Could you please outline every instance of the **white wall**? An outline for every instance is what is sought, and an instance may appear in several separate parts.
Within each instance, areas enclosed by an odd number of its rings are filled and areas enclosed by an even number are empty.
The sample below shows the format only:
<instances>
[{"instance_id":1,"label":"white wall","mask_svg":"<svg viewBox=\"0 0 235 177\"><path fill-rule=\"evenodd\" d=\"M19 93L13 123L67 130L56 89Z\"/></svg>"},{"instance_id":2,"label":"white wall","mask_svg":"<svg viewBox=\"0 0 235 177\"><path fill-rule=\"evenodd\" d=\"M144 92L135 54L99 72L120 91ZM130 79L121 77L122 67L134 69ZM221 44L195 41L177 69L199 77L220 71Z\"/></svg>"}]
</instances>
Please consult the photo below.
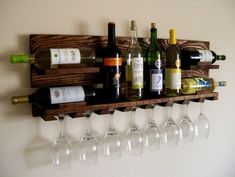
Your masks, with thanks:
<instances>
[{"instance_id":1,"label":"white wall","mask_svg":"<svg viewBox=\"0 0 235 177\"><path fill-rule=\"evenodd\" d=\"M33 177L66 176L127 177L142 177L146 176L179 177L235 177L235 141L234 92L235 87L234 78L235 54L234 56L235 36L234 32L235 26L235 0L229 0L127 0L96 0L49 0L45 1L33 0L0 0L0 82L1 87L0 92L0 177ZM10 54L18 52L28 52L29 40L29 34L35 33L56 34L77 34L106 35L106 25L109 20L116 22L118 36L128 36L129 23L130 19L136 19L139 27L139 36L144 37L149 36L149 30L150 22L157 22L160 38L168 38L168 29L173 27L177 29L177 37L184 39L207 40L211 42L211 50L227 55L227 61L218 63L221 69L212 71L210 75L218 80L226 80L228 83L227 87L219 89L219 100L214 102L206 101L205 106L205 112L210 121L212 127L209 140L203 141L198 141L188 144L181 144L175 148L162 147L159 151L153 152L145 151L143 155L136 157L130 157L125 152L119 161L106 161L100 154L99 163L94 166L82 166L75 157L72 169L68 171L56 171L52 169L50 162L50 145L58 134L58 125L56 121L46 122L38 118L32 118L30 105L11 105L10 96L31 93L29 69L27 65L12 66L8 60ZM83 119L66 119L66 135L75 143L85 131ZM92 122L92 127L99 135L103 135L108 126L108 116L98 117L94 114ZM116 121L117 128L123 133L127 127L129 119L128 114L118 113ZM166 114L166 109L157 107L155 120L162 124ZM199 111L198 103L191 103L190 108L190 115L194 121ZM142 129L146 120L143 116L148 114L140 109L137 122ZM174 110L176 121L182 114L182 106L176 105Z\"/></svg>"}]
</instances>

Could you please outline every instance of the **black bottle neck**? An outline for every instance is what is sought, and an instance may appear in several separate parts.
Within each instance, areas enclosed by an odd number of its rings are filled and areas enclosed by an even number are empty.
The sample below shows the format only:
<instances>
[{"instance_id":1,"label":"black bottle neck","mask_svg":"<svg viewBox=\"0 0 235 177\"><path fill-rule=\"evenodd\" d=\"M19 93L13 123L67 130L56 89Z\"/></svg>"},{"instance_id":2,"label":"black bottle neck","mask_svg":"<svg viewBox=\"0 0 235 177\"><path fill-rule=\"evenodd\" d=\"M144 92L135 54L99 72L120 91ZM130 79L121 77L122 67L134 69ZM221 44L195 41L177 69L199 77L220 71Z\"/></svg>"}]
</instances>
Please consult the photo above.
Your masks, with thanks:
<instances>
[{"instance_id":1,"label":"black bottle neck","mask_svg":"<svg viewBox=\"0 0 235 177\"><path fill-rule=\"evenodd\" d=\"M116 44L115 28L115 23L109 23L108 26L108 45L111 46L115 46Z\"/></svg>"}]
</instances>

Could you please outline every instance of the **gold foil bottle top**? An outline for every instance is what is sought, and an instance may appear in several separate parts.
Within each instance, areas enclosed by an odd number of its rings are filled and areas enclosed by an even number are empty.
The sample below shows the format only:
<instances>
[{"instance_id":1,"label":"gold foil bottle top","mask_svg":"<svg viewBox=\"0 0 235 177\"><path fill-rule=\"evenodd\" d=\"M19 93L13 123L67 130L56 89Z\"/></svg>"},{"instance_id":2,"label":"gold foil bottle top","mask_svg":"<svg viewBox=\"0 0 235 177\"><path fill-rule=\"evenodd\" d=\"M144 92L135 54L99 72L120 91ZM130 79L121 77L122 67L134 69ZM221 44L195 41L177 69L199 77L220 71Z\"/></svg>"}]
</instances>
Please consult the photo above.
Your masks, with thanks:
<instances>
[{"instance_id":1,"label":"gold foil bottle top","mask_svg":"<svg viewBox=\"0 0 235 177\"><path fill-rule=\"evenodd\" d=\"M152 22L151 24L151 28L156 28L156 23Z\"/></svg>"},{"instance_id":2,"label":"gold foil bottle top","mask_svg":"<svg viewBox=\"0 0 235 177\"><path fill-rule=\"evenodd\" d=\"M174 29L170 29L169 33L170 37L170 42L169 40L170 44L176 44L176 30Z\"/></svg>"},{"instance_id":3,"label":"gold foil bottle top","mask_svg":"<svg viewBox=\"0 0 235 177\"><path fill-rule=\"evenodd\" d=\"M29 103L29 99L28 96L13 96L11 99L12 104L18 104L25 103Z\"/></svg>"},{"instance_id":4,"label":"gold foil bottle top","mask_svg":"<svg viewBox=\"0 0 235 177\"><path fill-rule=\"evenodd\" d=\"M135 20L131 20L131 28L129 29L133 30L136 30L136 21Z\"/></svg>"}]
</instances>

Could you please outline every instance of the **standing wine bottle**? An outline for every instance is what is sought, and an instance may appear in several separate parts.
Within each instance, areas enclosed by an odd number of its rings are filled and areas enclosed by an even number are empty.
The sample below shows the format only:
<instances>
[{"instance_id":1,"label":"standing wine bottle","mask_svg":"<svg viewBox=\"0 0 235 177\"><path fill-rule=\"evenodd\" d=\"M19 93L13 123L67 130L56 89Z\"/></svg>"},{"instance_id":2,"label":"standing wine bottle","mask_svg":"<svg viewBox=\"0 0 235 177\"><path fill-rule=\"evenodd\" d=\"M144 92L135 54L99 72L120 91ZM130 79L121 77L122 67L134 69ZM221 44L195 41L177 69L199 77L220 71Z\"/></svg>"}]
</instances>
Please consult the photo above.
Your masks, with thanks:
<instances>
[{"instance_id":1,"label":"standing wine bottle","mask_svg":"<svg viewBox=\"0 0 235 177\"><path fill-rule=\"evenodd\" d=\"M121 100L121 93L122 95L121 88L121 76L122 64L121 51L116 44L115 27L115 23L109 21L108 26L108 43L106 47L104 48L103 53L103 69L102 71L104 75L104 81L103 86L105 91L106 95L105 94L107 101L116 102Z\"/></svg>"},{"instance_id":2,"label":"standing wine bottle","mask_svg":"<svg viewBox=\"0 0 235 177\"><path fill-rule=\"evenodd\" d=\"M18 63L29 63L34 64L37 68L42 69L51 69L66 66L66 67L70 66L71 67L79 65L93 66L95 63L96 58L95 56L95 52L93 49L89 48L64 48L56 49L52 48L54 49L39 49L31 56L25 55L27 54L19 55L11 55L10 58L11 63L15 64Z\"/></svg>"},{"instance_id":3,"label":"standing wine bottle","mask_svg":"<svg viewBox=\"0 0 235 177\"><path fill-rule=\"evenodd\" d=\"M138 43L137 34L137 29L136 22L133 20L132 19L130 28L131 32L131 43L127 50L126 55L126 79L128 87L127 90L127 99L131 100L135 100L142 99L143 97L144 81L143 83L144 68L143 64L144 64L142 52L142 50Z\"/></svg>"},{"instance_id":4,"label":"standing wine bottle","mask_svg":"<svg viewBox=\"0 0 235 177\"><path fill-rule=\"evenodd\" d=\"M191 48L185 48L180 51L181 55L181 68L184 69L190 69L191 64L192 65L196 65L200 62L206 62L213 63L217 61L218 60L225 60L226 58L226 56L224 55L217 55L214 51L210 50L195 49Z\"/></svg>"},{"instance_id":5,"label":"standing wine bottle","mask_svg":"<svg viewBox=\"0 0 235 177\"><path fill-rule=\"evenodd\" d=\"M147 93L150 97L155 96L159 96L162 94L163 86L163 81L162 64L160 52L160 50L157 43L157 32L156 23L151 23L151 28L150 32L151 32L150 44L148 48L147 47L146 58L146 65L145 69L146 81L146 95Z\"/></svg>"},{"instance_id":6,"label":"standing wine bottle","mask_svg":"<svg viewBox=\"0 0 235 177\"><path fill-rule=\"evenodd\" d=\"M183 79L182 80L182 88L181 92L184 94L194 94L198 92L199 91L208 91L212 92L213 91L219 86L226 86L226 82L224 81L217 81L212 78L185 78Z\"/></svg>"},{"instance_id":7,"label":"standing wine bottle","mask_svg":"<svg viewBox=\"0 0 235 177\"><path fill-rule=\"evenodd\" d=\"M30 95L22 96L13 96L11 100L12 100L12 104L28 103L32 103L42 108L52 107L62 103L66 103L77 102L85 101L90 104L94 103L96 97L96 93L95 89L91 86L69 86L67 87L62 87L42 88L38 89L36 92Z\"/></svg>"},{"instance_id":8,"label":"standing wine bottle","mask_svg":"<svg viewBox=\"0 0 235 177\"><path fill-rule=\"evenodd\" d=\"M180 94L181 82L181 71L180 64L181 66L180 54L179 50L176 44L176 33L175 29L172 29L168 32L170 32L170 39L169 44L170 44L166 51L166 58L165 77L165 91L167 96L176 96Z\"/></svg>"}]
</instances>

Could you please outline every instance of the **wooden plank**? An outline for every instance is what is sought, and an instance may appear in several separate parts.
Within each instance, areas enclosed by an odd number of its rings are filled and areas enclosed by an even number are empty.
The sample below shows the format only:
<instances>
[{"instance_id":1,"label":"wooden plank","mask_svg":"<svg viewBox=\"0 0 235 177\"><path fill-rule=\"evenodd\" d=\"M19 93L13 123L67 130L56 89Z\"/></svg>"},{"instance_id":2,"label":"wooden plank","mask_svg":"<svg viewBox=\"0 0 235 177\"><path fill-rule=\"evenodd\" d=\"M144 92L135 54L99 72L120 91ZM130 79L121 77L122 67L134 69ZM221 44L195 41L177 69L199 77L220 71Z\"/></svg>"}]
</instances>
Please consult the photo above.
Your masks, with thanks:
<instances>
[{"instance_id":1,"label":"wooden plank","mask_svg":"<svg viewBox=\"0 0 235 177\"><path fill-rule=\"evenodd\" d=\"M31 87L45 87L63 85L81 85L95 83L100 82L102 78L98 75L99 71L98 71L97 67L87 69L85 68L63 68L47 70L43 72L38 72L33 65L31 71ZM44 48L66 48L73 47L77 48L82 47L89 47L95 49L98 57L99 57L101 49L106 46L107 42L107 36L101 36L79 35L58 35L36 34L32 34L30 37L30 50L33 54L36 50ZM181 40L177 40L177 43L180 49L184 48L193 47L199 49L209 49L209 42L205 41ZM183 72L182 77L191 77L195 76L200 77L208 77L209 73L209 69L216 66L203 66L203 68L195 68L190 72ZM117 44L122 50L123 57L125 57L125 53L130 43L130 37L117 37ZM165 65L165 51L169 44L168 39L158 39L158 43L162 51L162 56L163 64L162 62L163 68ZM144 54L149 44L149 38L138 38Z\"/></svg>"},{"instance_id":2,"label":"wooden plank","mask_svg":"<svg viewBox=\"0 0 235 177\"><path fill-rule=\"evenodd\" d=\"M100 104L94 105L87 105L83 102L79 103L75 103L61 104L59 109L51 109L45 110L37 109L37 107L33 106L33 115L36 116L40 116L45 120L54 120L54 115L57 115L63 113L63 114L67 114L73 117L83 117L83 113L87 111L98 112L99 110L101 114L109 113L107 112L111 109L124 110L121 108L127 108L123 111L128 111L132 110L133 107L138 107L142 106L147 107L154 105L170 106L174 103L178 103L183 104L187 103L190 101L203 102L205 99L210 100L217 100L218 98L218 94L217 92L214 92L210 93L204 93L192 95L183 95L175 97L165 97L161 98L149 99L137 101L128 101L117 103Z\"/></svg>"}]
</instances>

